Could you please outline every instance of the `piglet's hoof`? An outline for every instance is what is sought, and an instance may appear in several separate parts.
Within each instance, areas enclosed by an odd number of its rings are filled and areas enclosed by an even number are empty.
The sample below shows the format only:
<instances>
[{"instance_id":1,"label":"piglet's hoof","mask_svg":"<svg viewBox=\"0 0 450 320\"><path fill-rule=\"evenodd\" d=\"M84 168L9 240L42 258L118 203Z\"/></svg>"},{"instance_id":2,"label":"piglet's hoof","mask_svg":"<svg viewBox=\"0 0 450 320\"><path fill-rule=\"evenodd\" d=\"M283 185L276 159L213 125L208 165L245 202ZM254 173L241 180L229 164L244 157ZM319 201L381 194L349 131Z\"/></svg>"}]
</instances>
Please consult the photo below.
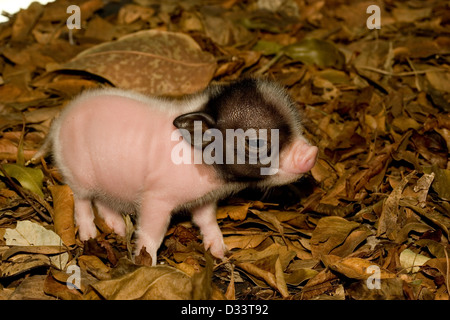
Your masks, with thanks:
<instances>
[{"instance_id":1,"label":"piglet's hoof","mask_svg":"<svg viewBox=\"0 0 450 320\"><path fill-rule=\"evenodd\" d=\"M138 255L136 255L135 259L135 263L139 265L149 266L153 266L155 264L152 264L153 260L151 256L147 251L145 247L146 246L143 246L140 251ZM156 265L156 260L155 263Z\"/></svg>"}]
</instances>

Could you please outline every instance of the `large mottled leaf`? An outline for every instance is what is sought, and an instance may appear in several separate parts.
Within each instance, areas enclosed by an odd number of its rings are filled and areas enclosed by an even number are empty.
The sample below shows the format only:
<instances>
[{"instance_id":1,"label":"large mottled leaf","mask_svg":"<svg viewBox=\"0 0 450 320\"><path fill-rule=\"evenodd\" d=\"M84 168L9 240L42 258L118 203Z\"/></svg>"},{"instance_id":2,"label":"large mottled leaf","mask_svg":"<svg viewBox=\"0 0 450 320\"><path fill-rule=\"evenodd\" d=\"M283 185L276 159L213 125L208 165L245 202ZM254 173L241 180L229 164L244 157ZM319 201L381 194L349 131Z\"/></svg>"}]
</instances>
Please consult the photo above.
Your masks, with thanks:
<instances>
[{"instance_id":1,"label":"large mottled leaf","mask_svg":"<svg viewBox=\"0 0 450 320\"><path fill-rule=\"evenodd\" d=\"M116 41L103 43L83 51L72 60L55 69L62 69L86 71L106 79L116 86L154 95L180 95L192 93L200 90L207 86L214 74L216 67L216 61L212 55L201 50L198 44L189 36L181 33L168 32L153 30L146 30L125 36Z\"/></svg>"}]
</instances>

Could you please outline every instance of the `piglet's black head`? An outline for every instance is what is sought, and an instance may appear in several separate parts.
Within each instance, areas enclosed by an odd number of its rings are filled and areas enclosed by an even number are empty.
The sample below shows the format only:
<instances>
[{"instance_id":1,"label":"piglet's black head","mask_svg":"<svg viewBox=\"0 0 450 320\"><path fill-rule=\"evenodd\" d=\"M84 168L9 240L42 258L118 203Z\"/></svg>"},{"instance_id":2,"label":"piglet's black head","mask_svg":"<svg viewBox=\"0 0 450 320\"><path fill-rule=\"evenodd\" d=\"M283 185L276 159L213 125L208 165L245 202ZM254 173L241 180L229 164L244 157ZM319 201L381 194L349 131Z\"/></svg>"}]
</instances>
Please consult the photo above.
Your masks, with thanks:
<instances>
[{"instance_id":1,"label":"piglet's black head","mask_svg":"<svg viewBox=\"0 0 450 320\"><path fill-rule=\"evenodd\" d=\"M211 139L204 139L198 146L192 138L187 140L196 148L202 148L205 152L213 142L216 147L212 154L218 159L223 157L223 162L217 161L213 163L221 177L228 181L261 181L268 176L261 174L261 168L268 167L272 165L258 156L254 159L255 154L275 157L297 136L301 133L300 117L292 101L280 86L270 81L258 79L245 79L225 85L215 86L206 89L205 93L208 97L207 102L200 110L178 116L173 122L174 126L190 133L193 138L195 129L201 128L202 133L208 135L208 131L220 132L224 143L216 143L219 135L215 134ZM245 150L244 154L239 150Z\"/></svg>"}]
</instances>

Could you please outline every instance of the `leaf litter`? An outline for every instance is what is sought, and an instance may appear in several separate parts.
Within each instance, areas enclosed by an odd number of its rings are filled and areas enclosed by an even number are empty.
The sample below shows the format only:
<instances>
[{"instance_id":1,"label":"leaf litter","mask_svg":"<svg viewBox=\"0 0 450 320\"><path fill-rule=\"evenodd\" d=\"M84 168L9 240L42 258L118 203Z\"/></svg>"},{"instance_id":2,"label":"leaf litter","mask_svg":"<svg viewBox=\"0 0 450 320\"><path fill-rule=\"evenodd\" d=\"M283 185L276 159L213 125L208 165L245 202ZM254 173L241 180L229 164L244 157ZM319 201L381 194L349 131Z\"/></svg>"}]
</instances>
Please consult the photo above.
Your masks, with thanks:
<instances>
[{"instance_id":1,"label":"leaf litter","mask_svg":"<svg viewBox=\"0 0 450 320\"><path fill-rule=\"evenodd\" d=\"M449 300L450 167L449 162L450 135L449 6L439 1L393 3L378 0L381 11L381 29L369 30L366 26L368 2L336 3L317 1L231 1L203 2L179 1L157 4L151 1L138 1L123 5L97 0L79 1L82 29L66 28L67 2L59 0L44 6L35 2L0 25L0 255L0 299L315 299L374 299ZM80 242L73 219L73 198L50 159L34 164L27 162L41 145L52 120L73 96L88 88L115 86L153 94L177 97L200 90L213 81L229 81L250 73L275 79L287 87L305 117L305 135L320 148L317 165L297 183L263 192L247 190L221 202L216 214L229 252L225 261L215 261L203 247L198 229L183 214L174 218L158 256L159 266L151 267L151 258L142 253L133 262L135 217L125 216L127 237L116 236L100 218L95 220L100 236L84 243ZM368 282L376 275L381 280L379 289L372 288Z\"/></svg>"}]
</instances>

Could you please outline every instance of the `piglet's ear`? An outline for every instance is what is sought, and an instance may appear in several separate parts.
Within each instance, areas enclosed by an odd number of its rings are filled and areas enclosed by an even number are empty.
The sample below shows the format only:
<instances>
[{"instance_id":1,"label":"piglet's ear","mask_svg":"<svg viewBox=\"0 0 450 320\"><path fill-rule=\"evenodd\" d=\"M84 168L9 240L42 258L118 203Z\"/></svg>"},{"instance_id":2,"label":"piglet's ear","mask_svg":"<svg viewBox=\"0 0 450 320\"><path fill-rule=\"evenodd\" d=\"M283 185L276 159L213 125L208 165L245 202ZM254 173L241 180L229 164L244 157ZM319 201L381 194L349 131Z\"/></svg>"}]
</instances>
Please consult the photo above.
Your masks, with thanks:
<instances>
[{"instance_id":1,"label":"piglet's ear","mask_svg":"<svg viewBox=\"0 0 450 320\"><path fill-rule=\"evenodd\" d=\"M204 112L193 112L191 113L183 114L174 119L173 124L177 129L183 129L189 131L190 137L186 137L183 133L184 138L188 141L194 146L194 141L191 137L194 137L195 122L201 122L201 131L202 137L205 131L214 127L216 123L215 119L210 115ZM204 147L210 142L202 141L202 147Z\"/></svg>"},{"instance_id":2,"label":"piglet's ear","mask_svg":"<svg viewBox=\"0 0 450 320\"><path fill-rule=\"evenodd\" d=\"M202 133L211 128L215 127L215 119L210 115L204 112L193 112L191 113L183 114L177 117L173 122L174 126L180 129L184 129L188 130L191 134L194 134L194 125L195 121L202 121Z\"/></svg>"}]
</instances>

